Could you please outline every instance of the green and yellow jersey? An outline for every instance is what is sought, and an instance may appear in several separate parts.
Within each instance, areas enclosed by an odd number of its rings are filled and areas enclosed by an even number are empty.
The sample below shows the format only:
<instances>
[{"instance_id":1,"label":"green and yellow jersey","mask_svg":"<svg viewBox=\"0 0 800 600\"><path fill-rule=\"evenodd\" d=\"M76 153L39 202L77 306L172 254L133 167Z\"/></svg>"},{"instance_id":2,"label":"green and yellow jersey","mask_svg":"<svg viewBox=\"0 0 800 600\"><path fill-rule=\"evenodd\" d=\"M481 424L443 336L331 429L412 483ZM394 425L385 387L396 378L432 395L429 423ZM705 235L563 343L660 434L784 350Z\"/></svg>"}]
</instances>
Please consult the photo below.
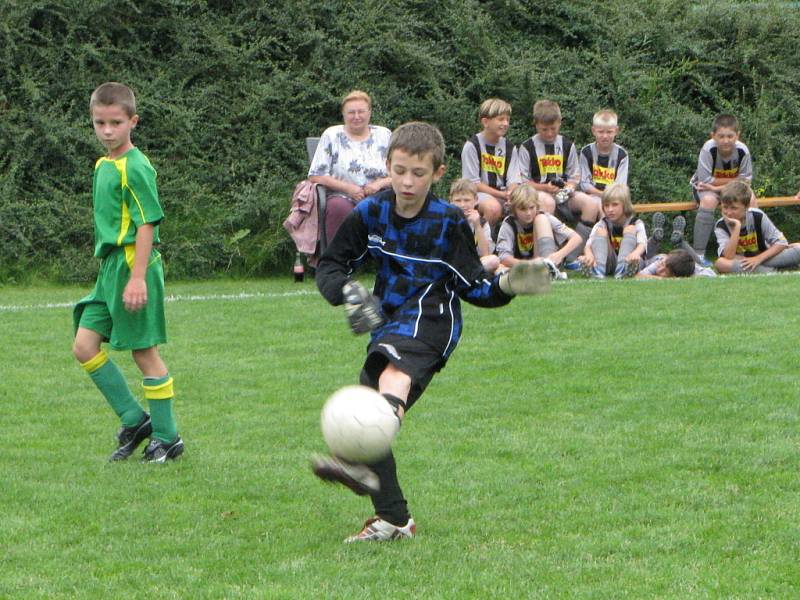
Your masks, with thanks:
<instances>
[{"instance_id":1,"label":"green and yellow jersey","mask_svg":"<svg viewBox=\"0 0 800 600\"><path fill-rule=\"evenodd\" d=\"M158 226L164 216L158 197L156 182L156 172L147 158L138 148L135 147L116 159L103 157L96 161L93 180L93 198L95 245L94 255L98 257L106 257L114 248L134 244L138 228L145 224L154 224L154 244L159 243Z\"/></svg>"}]
</instances>

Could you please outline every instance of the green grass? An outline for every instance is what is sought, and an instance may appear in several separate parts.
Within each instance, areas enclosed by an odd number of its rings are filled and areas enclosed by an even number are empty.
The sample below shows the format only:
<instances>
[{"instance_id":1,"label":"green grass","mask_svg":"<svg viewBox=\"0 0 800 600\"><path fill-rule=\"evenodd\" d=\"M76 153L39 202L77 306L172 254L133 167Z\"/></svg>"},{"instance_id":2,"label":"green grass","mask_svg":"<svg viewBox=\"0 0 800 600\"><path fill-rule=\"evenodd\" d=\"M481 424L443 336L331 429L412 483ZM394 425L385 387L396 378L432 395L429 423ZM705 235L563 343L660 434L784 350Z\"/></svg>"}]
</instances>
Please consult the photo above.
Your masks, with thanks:
<instances>
[{"instance_id":1,"label":"green grass","mask_svg":"<svg viewBox=\"0 0 800 600\"><path fill-rule=\"evenodd\" d=\"M173 284L167 290L183 298L167 305L170 341L162 350L180 393L176 409L187 452L180 461L164 466L106 463L117 425L110 410L71 356L70 303L87 291L79 288L0 288L2 434L0 438L0 598L441 598L786 598L800 595L800 517L797 276L670 281L571 281L557 284L547 298L521 298L498 311L465 307L465 333L459 348L408 417L395 446L402 483L418 526L418 538L394 544L345 546L340 542L371 514L368 501L315 480L307 466L309 454L323 450L317 417L323 401L333 390L357 380L366 340L348 334L341 311L327 306L310 282L296 285L286 280ZM111 353L138 391L137 372L128 354Z\"/></svg>"}]
</instances>

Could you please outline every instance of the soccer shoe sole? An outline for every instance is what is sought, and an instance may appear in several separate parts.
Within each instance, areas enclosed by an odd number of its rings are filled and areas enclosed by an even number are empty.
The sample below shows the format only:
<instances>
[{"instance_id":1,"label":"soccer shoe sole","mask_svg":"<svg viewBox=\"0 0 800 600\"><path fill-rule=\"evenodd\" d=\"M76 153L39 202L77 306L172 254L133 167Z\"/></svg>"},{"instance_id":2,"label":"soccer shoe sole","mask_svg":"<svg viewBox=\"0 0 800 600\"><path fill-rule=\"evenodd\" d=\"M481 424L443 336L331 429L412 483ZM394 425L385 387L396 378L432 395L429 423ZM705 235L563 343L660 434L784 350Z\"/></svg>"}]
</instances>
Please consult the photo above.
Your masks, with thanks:
<instances>
[{"instance_id":1,"label":"soccer shoe sole","mask_svg":"<svg viewBox=\"0 0 800 600\"><path fill-rule=\"evenodd\" d=\"M664 234L664 229L666 222L666 218L664 214L660 212L653 213L652 223L653 227L653 234L652 236L655 241L660 242L663 240Z\"/></svg>"},{"instance_id":2,"label":"soccer shoe sole","mask_svg":"<svg viewBox=\"0 0 800 600\"><path fill-rule=\"evenodd\" d=\"M671 234L670 241L673 245L678 245L683 241L686 224L686 220L683 216L679 215L673 221L672 225L673 229Z\"/></svg>"},{"instance_id":3,"label":"soccer shoe sole","mask_svg":"<svg viewBox=\"0 0 800 600\"><path fill-rule=\"evenodd\" d=\"M311 468L314 474L320 479L326 482L343 484L357 495L362 496L376 494L380 489L379 477L366 467L361 465L348 465L337 460L326 457L317 456L312 458Z\"/></svg>"}]
</instances>

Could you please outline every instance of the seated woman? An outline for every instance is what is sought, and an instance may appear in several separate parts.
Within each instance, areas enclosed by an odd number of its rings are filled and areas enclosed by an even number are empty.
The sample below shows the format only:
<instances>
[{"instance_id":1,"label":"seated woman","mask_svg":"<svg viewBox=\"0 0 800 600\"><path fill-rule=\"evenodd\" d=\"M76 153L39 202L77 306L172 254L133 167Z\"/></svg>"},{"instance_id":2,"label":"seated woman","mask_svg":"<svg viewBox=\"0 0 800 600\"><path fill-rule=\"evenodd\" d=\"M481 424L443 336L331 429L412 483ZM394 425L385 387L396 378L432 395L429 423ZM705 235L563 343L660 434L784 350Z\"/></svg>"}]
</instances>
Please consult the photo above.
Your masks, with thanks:
<instances>
[{"instance_id":1,"label":"seated woman","mask_svg":"<svg viewBox=\"0 0 800 600\"><path fill-rule=\"evenodd\" d=\"M328 191L325 224L326 237L329 244L343 220L356 204L364 198L390 186L390 180L386 166L386 158L391 132L385 127L370 125L371 109L371 97L363 91L353 90L342 99L341 107L344 124L330 127L322 134L309 170L308 178L311 182L323 185Z\"/></svg>"}]
</instances>

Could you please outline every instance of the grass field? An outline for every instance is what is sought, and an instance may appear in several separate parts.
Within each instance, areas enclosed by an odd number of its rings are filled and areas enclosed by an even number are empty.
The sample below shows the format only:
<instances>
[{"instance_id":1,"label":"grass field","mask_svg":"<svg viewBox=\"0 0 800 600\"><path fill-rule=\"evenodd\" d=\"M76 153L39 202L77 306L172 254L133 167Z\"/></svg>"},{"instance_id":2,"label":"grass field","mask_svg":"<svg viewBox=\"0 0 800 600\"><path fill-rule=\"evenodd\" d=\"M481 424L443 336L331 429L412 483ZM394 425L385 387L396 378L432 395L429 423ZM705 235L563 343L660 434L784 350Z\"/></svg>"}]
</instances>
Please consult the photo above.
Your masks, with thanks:
<instances>
[{"instance_id":1,"label":"grass field","mask_svg":"<svg viewBox=\"0 0 800 600\"><path fill-rule=\"evenodd\" d=\"M416 539L392 544L342 545L371 513L368 501L315 480L308 467L309 454L323 450L318 421L320 405L334 389L356 381L366 340L349 335L341 311L327 306L310 281L296 285L286 279L168 285L175 299L166 306L171 340L162 350L180 393L176 409L187 452L178 462L162 466L105 462L114 445L115 418L71 355L70 303L88 290L75 288L0 288L0 397L3 417L0 438L0 598L791 598L800 596L800 428L797 275L706 280L598 282L581 280L558 283L548 297L519 299L496 311L465 307L465 330L461 345L406 420L395 447L402 482L419 529ZM139 382L129 355L112 352L138 394Z\"/></svg>"}]
</instances>

